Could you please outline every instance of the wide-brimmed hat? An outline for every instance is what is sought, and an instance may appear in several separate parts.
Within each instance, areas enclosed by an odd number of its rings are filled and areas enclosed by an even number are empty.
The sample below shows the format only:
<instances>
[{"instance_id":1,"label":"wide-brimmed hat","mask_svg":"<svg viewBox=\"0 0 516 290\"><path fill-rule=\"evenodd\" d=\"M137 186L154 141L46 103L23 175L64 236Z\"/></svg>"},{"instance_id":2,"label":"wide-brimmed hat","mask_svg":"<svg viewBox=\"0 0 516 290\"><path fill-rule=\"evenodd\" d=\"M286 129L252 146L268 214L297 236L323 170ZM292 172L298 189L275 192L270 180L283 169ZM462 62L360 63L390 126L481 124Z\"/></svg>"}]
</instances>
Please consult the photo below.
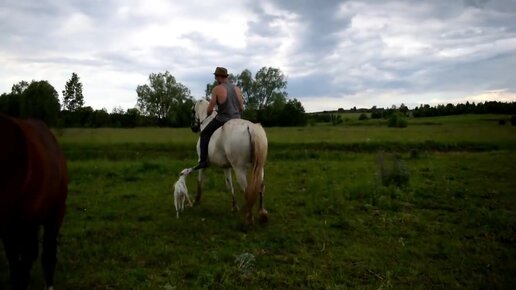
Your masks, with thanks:
<instances>
[{"instance_id":1,"label":"wide-brimmed hat","mask_svg":"<svg viewBox=\"0 0 516 290\"><path fill-rule=\"evenodd\" d=\"M228 72L226 68L222 67L216 67L216 69L214 73L215 76L219 76L226 77L228 76Z\"/></svg>"}]
</instances>

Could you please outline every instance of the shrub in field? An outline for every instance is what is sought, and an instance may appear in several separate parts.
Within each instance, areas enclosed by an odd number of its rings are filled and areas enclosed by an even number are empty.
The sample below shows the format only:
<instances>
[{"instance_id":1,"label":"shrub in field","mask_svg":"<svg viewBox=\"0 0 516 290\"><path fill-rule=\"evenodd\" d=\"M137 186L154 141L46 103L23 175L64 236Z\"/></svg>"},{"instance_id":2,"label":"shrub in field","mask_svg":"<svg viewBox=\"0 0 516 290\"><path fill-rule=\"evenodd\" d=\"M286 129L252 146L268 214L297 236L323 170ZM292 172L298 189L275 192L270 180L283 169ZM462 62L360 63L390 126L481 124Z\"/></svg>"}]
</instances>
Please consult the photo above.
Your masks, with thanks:
<instances>
[{"instance_id":1,"label":"shrub in field","mask_svg":"<svg viewBox=\"0 0 516 290\"><path fill-rule=\"evenodd\" d=\"M410 175L409 170L406 164L402 159L400 155L397 154L386 159L383 152L379 154L377 161L378 165L378 175L382 185L387 186L393 185L399 187L403 186L408 185L410 179Z\"/></svg>"},{"instance_id":2,"label":"shrub in field","mask_svg":"<svg viewBox=\"0 0 516 290\"><path fill-rule=\"evenodd\" d=\"M366 113L361 113L358 118L358 120L368 120L369 118Z\"/></svg>"},{"instance_id":3,"label":"shrub in field","mask_svg":"<svg viewBox=\"0 0 516 290\"><path fill-rule=\"evenodd\" d=\"M506 124L506 120L504 119L500 119L498 122L499 125L505 125Z\"/></svg>"},{"instance_id":4,"label":"shrub in field","mask_svg":"<svg viewBox=\"0 0 516 290\"><path fill-rule=\"evenodd\" d=\"M343 120L341 116L339 115L333 115L332 119L331 120L332 125L338 125L344 122L343 121Z\"/></svg>"},{"instance_id":5,"label":"shrub in field","mask_svg":"<svg viewBox=\"0 0 516 290\"><path fill-rule=\"evenodd\" d=\"M308 125L310 126L314 126L318 123L317 122L314 118L309 118L308 121Z\"/></svg>"},{"instance_id":6,"label":"shrub in field","mask_svg":"<svg viewBox=\"0 0 516 290\"><path fill-rule=\"evenodd\" d=\"M419 159L420 155L421 155L419 150L415 149L411 149L409 155L410 159Z\"/></svg>"},{"instance_id":7,"label":"shrub in field","mask_svg":"<svg viewBox=\"0 0 516 290\"><path fill-rule=\"evenodd\" d=\"M382 111L375 109L374 109L371 114L371 119L380 119L384 116L382 116Z\"/></svg>"},{"instance_id":8,"label":"shrub in field","mask_svg":"<svg viewBox=\"0 0 516 290\"><path fill-rule=\"evenodd\" d=\"M511 116L510 123L511 121L511 125L516 126L516 115L512 115L514 116Z\"/></svg>"},{"instance_id":9,"label":"shrub in field","mask_svg":"<svg viewBox=\"0 0 516 290\"><path fill-rule=\"evenodd\" d=\"M391 127L404 128L408 126L408 121L406 116L401 113L398 112L391 115L388 120L388 126Z\"/></svg>"}]
</instances>

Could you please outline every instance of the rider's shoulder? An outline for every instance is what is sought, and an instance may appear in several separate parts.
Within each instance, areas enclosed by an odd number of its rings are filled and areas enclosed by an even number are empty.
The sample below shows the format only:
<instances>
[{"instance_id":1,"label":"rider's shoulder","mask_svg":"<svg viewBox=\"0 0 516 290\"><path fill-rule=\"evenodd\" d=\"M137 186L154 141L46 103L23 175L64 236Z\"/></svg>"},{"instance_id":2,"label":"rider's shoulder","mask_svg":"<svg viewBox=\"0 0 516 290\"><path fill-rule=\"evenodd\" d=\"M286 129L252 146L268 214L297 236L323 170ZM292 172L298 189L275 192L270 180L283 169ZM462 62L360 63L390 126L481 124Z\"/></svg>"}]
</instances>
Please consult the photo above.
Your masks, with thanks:
<instances>
[{"instance_id":1,"label":"rider's shoulder","mask_svg":"<svg viewBox=\"0 0 516 290\"><path fill-rule=\"evenodd\" d=\"M215 92L220 90L223 86L221 84L217 84L219 85L215 85L212 89L212 92Z\"/></svg>"},{"instance_id":2,"label":"rider's shoulder","mask_svg":"<svg viewBox=\"0 0 516 290\"><path fill-rule=\"evenodd\" d=\"M215 92L226 91L226 88L224 84L219 84L214 87L213 86L212 92ZM235 89L240 90L240 88L236 85L232 83L227 83L230 85L234 87Z\"/></svg>"}]
</instances>

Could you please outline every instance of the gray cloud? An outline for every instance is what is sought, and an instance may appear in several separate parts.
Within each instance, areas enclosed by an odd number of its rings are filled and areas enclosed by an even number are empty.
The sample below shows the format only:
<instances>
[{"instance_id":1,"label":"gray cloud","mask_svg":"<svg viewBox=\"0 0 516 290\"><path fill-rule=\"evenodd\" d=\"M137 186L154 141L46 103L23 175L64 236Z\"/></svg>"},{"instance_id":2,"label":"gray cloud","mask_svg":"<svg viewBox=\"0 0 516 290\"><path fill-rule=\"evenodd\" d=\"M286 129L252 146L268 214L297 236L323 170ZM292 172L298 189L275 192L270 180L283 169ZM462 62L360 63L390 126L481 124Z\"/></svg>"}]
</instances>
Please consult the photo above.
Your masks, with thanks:
<instances>
[{"instance_id":1,"label":"gray cloud","mask_svg":"<svg viewBox=\"0 0 516 290\"><path fill-rule=\"evenodd\" d=\"M95 107L135 104L136 100L135 87L147 81L148 73L169 70L178 80L188 86L196 97L202 97L206 82L211 82L213 67L223 65L235 74L248 67L253 73L263 66L279 66L289 78L288 95L328 109L356 103L362 105L426 102L428 97L438 95L451 100L470 95L477 95L487 90L504 90L516 97L516 78L513 72L516 65L516 8L516 2L499 0L429 1L285 1L273 0L244 2L223 0L219 4L226 6L218 16L213 17L214 5L205 2L177 3L138 0L130 1L19 1L7 0L2 2L0 12L0 92L9 90L13 82L38 78L49 79L59 92L72 71L77 71L85 83L86 102Z\"/></svg>"}]
</instances>

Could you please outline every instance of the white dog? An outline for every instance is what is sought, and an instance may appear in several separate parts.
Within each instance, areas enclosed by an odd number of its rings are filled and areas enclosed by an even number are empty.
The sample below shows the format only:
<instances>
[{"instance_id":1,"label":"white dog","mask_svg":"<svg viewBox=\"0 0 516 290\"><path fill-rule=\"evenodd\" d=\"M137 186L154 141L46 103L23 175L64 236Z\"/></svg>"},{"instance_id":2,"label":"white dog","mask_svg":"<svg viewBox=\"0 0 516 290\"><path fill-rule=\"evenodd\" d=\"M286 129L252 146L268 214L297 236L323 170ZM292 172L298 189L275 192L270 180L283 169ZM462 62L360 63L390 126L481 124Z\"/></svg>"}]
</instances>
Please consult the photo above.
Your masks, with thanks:
<instances>
[{"instance_id":1,"label":"white dog","mask_svg":"<svg viewBox=\"0 0 516 290\"><path fill-rule=\"evenodd\" d=\"M188 201L189 207L190 205L191 208L192 204L189 197L185 179L192 171L191 167L186 169L183 169L179 175L179 178L174 185L174 202L176 210L176 217L179 218L179 211L183 211L184 210L184 206L185 200Z\"/></svg>"}]
</instances>

